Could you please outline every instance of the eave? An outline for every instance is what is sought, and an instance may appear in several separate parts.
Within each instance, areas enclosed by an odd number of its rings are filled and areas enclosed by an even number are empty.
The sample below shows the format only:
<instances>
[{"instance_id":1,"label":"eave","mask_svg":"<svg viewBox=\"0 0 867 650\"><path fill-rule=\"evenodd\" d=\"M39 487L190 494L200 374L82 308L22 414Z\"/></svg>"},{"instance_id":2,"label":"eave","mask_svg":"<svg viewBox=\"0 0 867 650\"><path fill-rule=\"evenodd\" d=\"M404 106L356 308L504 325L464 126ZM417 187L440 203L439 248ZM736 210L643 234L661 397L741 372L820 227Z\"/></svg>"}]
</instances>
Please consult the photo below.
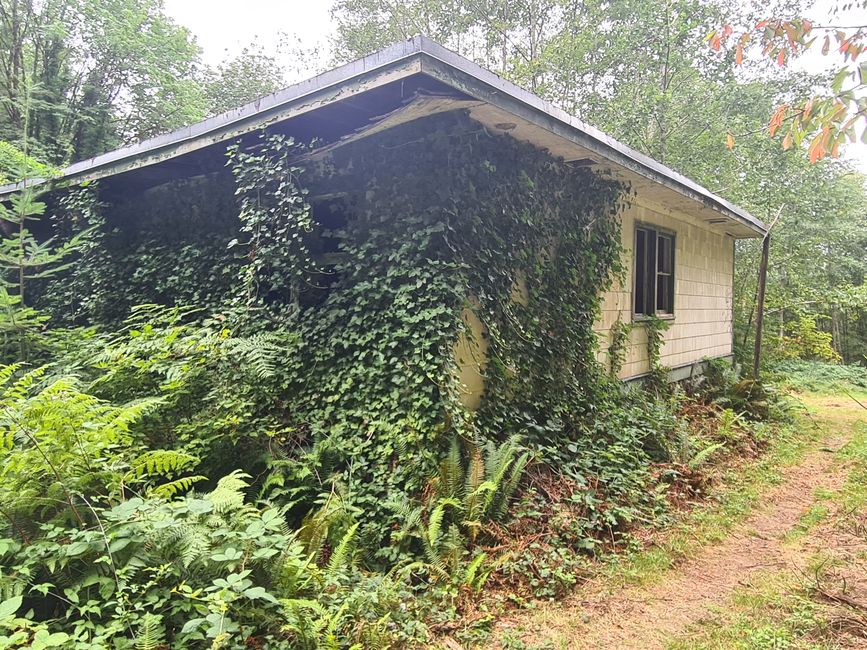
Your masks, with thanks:
<instances>
[{"instance_id":1,"label":"eave","mask_svg":"<svg viewBox=\"0 0 867 650\"><path fill-rule=\"evenodd\" d=\"M744 210L657 161L634 150L541 99L424 37L418 36L296 84L246 105L181 129L71 165L52 183L72 184L114 176L166 162L221 143L226 143L264 127L292 120L340 103L350 102L376 90L422 76L434 80L472 100L471 116L492 128L504 124L515 125L503 131L541 147L567 160L588 160L594 169L630 183L641 194L679 210L692 214L737 238L763 236L767 231L765 224ZM20 184L0 186L0 198L20 189Z\"/></svg>"}]
</instances>

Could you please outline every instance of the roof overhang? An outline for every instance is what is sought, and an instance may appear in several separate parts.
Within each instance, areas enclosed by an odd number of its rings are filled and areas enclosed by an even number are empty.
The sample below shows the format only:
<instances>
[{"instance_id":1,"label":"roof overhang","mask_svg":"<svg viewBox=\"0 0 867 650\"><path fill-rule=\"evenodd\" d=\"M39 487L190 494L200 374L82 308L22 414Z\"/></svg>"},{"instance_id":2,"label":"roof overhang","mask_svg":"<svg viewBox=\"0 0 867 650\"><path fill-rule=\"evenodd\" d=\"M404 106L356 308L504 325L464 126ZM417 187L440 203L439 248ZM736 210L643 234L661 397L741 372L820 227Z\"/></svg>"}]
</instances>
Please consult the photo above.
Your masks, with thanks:
<instances>
[{"instance_id":1,"label":"roof overhang","mask_svg":"<svg viewBox=\"0 0 867 650\"><path fill-rule=\"evenodd\" d=\"M752 215L664 165L632 149L543 100L420 35L294 85L256 101L184 128L68 166L54 182L74 183L95 180L162 163L237 138L258 129L303 116L388 86L402 83L421 74L461 94L452 99L451 108L466 108L473 118L488 127L549 150L553 155L590 165L632 185L640 196L697 217L737 238L763 236L768 228ZM450 108L446 99L412 106L416 117ZM0 198L21 189L19 185L0 186ZM381 126L394 118L396 111L389 111ZM404 110L402 120L406 121L408 113Z\"/></svg>"}]
</instances>

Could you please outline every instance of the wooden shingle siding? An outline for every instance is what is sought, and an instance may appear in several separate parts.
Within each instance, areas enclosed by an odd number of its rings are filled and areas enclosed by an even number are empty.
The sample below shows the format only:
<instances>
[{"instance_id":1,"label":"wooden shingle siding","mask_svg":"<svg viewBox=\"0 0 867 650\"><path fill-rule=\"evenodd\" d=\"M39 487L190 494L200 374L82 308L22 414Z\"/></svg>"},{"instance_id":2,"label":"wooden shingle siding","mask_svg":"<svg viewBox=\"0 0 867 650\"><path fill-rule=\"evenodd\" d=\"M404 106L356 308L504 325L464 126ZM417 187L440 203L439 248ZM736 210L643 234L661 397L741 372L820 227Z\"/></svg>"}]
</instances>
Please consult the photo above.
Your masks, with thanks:
<instances>
[{"instance_id":1,"label":"wooden shingle siding","mask_svg":"<svg viewBox=\"0 0 867 650\"><path fill-rule=\"evenodd\" d=\"M604 297L600 318L595 325L600 345L599 360L607 365L607 350L610 343L610 328L619 318L626 323L632 323L633 250L636 222L675 232L675 295L674 318L669 320L670 328L664 334L665 342L661 354L661 362L668 367L678 367L708 358L729 356L732 352L732 292L734 247L732 238L694 217L659 206L639 198L623 214L623 246L627 271L622 283L618 281ZM650 370L646 345L646 333L640 322L635 322L630 337L630 342L620 377L624 379L644 374Z\"/></svg>"}]
</instances>

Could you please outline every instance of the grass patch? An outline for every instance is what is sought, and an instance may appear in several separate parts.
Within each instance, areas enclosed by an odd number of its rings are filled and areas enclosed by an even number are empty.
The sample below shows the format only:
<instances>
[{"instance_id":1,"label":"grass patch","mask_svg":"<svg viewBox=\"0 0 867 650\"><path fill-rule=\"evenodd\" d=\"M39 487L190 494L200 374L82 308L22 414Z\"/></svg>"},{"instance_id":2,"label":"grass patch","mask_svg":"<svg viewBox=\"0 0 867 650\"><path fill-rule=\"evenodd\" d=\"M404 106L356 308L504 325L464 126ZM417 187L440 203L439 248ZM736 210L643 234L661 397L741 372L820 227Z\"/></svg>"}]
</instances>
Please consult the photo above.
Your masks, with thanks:
<instances>
[{"instance_id":1,"label":"grass patch","mask_svg":"<svg viewBox=\"0 0 867 650\"><path fill-rule=\"evenodd\" d=\"M734 592L728 602L714 611L710 617L690 627L686 633L666 646L668 650L829 650L847 647L863 647L864 613L825 599L821 592L844 593L847 587L846 577L863 575L863 557L851 555L851 538L847 538L846 549L835 548L832 537L826 536L829 528L846 531L867 543L867 526L864 515L867 504L867 412L846 396L836 395L832 399L808 396L807 404L831 435L851 435L849 442L839 450L837 460L848 468L847 480L839 491L816 491L816 501L785 538L786 543L803 543L807 549L810 537L821 525L825 531L821 542L829 546L811 555L803 571L784 570L753 576L750 584ZM864 594L855 593L854 598L863 600ZM856 398L863 402L862 395L860 390Z\"/></svg>"},{"instance_id":2,"label":"grass patch","mask_svg":"<svg viewBox=\"0 0 867 650\"><path fill-rule=\"evenodd\" d=\"M693 626L684 636L666 645L667 650L807 650L830 650L838 647L830 632L826 608L808 597L800 588L798 581L788 572L772 572L753 576L751 584L736 591L727 605L702 622Z\"/></svg>"},{"instance_id":3,"label":"grass patch","mask_svg":"<svg viewBox=\"0 0 867 650\"><path fill-rule=\"evenodd\" d=\"M831 511L829 505L821 503L814 503L800 518L798 522L784 537L783 541L790 544L796 542L807 534L813 529L828 518ZM822 497L817 495L817 499L822 499ZM824 499L832 498L832 495Z\"/></svg>"},{"instance_id":4,"label":"grass patch","mask_svg":"<svg viewBox=\"0 0 867 650\"><path fill-rule=\"evenodd\" d=\"M781 425L771 439L768 450L757 461L727 468L720 486L706 503L688 512L666 532L662 539L648 548L613 555L609 558L605 573L607 578L616 582L637 585L648 585L664 579L666 571L706 546L724 540L733 527L743 522L752 511L766 489L781 482L783 469L799 462L821 437L821 431L805 418L799 418L794 425Z\"/></svg>"}]
</instances>

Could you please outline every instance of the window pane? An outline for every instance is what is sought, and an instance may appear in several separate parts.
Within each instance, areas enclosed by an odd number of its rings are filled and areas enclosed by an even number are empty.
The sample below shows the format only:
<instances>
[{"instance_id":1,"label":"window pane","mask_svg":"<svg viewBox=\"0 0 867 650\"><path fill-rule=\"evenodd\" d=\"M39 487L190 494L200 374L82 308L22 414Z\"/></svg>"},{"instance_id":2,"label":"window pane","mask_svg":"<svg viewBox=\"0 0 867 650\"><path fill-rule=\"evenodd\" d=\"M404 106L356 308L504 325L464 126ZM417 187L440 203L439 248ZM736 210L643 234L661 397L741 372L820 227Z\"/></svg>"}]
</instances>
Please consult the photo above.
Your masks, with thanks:
<instances>
[{"instance_id":1,"label":"window pane","mask_svg":"<svg viewBox=\"0 0 867 650\"><path fill-rule=\"evenodd\" d=\"M672 310L668 307L670 300L670 291L668 279L672 276L660 275L657 278L657 298L656 311L660 313L671 313Z\"/></svg>"},{"instance_id":2,"label":"window pane","mask_svg":"<svg viewBox=\"0 0 867 650\"><path fill-rule=\"evenodd\" d=\"M646 231L639 229L636 232L635 257L634 272L635 276L634 289L634 312L637 314L646 314L645 309L646 264Z\"/></svg>"},{"instance_id":3,"label":"window pane","mask_svg":"<svg viewBox=\"0 0 867 650\"><path fill-rule=\"evenodd\" d=\"M674 239L672 235L660 233L651 228L639 227L636 231L634 259L635 282L634 287L634 314L649 316L658 313L667 315L674 314Z\"/></svg>"},{"instance_id":4,"label":"window pane","mask_svg":"<svg viewBox=\"0 0 867 650\"><path fill-rule=\"evenodd\" d=\"M643 315L651 315L655 313L656 277L656 270L657 232L648 228L647 233L647 238L645 272L646 283L645 284L645 298Z\"/></svg>"},{"instance_id":5,"label":"window pane","mask_svg":"<svg viewBox=\"0 0 867 650\"><path fill-rule=\"evenodd\" d=\"M657 271L670 274L673 270L672 257L673 242L671 237L662 235L658 236L657 259Z\"/></svg>"}]
</instances>

